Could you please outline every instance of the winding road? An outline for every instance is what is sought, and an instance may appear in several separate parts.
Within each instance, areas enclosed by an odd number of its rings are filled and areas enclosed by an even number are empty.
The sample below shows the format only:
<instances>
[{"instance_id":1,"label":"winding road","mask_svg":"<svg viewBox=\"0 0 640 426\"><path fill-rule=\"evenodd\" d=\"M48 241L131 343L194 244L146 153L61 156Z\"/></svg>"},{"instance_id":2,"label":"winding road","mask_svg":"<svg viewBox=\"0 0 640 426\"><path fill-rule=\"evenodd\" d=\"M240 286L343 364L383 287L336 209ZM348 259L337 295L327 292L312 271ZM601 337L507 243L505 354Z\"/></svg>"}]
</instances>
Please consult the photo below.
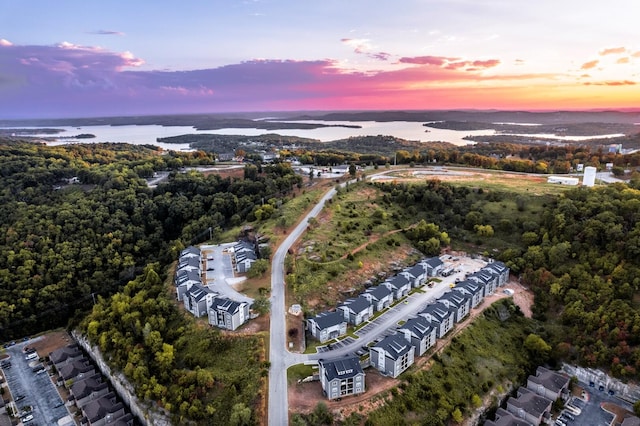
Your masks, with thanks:
<instances>
[{"instance_id":1,"label":"winding road","mask_svg":"<svg viewBox=\"0 0 640 426\"><path fill-rule=\"evenodd\" d=\"M337 357L353 353L358 349L374 340L389 334L395 334L398 322L418 313L429 303L433 302L449 289L456 278L462 278L465 273L474 271L485 265L481 264L476 265L472 264L454 275L444 278L429 289L423 288L423 292L416 292L408 296L404 302L391 307L388 311L354 333L359 339L349 338L334 346L330 353L298 354L289 352L286 345L285 275L284 261L288 251L308 227L308 219L318 216L327 201L336 194L336 188L331 188L289 234L276 251L272 258L271 289L270 348L269 353L270 366L269 377L268 426L288 426L288 402L287 371L288 367L308 361L315 361L326 356ZM349 184L356 183L353 179ZM343 188L347 183L341 183Z\"/></svg>"}]
</instances>

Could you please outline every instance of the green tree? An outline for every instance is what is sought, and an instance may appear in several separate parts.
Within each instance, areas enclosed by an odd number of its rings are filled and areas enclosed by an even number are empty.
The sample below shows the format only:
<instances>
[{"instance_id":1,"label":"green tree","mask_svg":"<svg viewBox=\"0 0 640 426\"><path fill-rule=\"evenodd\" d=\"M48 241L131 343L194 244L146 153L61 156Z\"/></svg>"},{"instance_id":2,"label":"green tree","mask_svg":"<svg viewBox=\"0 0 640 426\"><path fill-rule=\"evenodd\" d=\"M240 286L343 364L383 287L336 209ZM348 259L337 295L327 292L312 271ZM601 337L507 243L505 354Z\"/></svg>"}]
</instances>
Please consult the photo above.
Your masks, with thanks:
<instances>
[{"instance_id":1,"label":"green tree","mask_svg":"<svg viewBox=\"0 0 640 426\"><path fill-rule=\"evenodd\" d=\"M237 403L233 405L229 421L231 426L247 426L252 424L251 419L252 412L250 408L243 403Z\"/></svg>"},{"instance_id":2,"label":"green tree","mask_svg":"<svg viewBox=\"0 0 640 426\"><path fill-rule=\"evenodd\" d=\"M351 177L355 177L356 175L357 170L356 166L353 162L351 163L350 164L348 170Z\"/></svg>"},{"instance_id":3,"label":"green tree","mask_svg":"<svg viewBox=\"0 0 640 426\"><path fill-rule=\"evenodd\" d=\"M254 299L254 301L252 305L252 309L262 315L266 315L270 310L270 302L268 298L264 295L261 295Z\"/></svg>"},{"instance_id":4,"label":"green tree","mask_svg":"<svg viewBox=\"0 0 640 426\"><path fill-rule=\"evenodd\" d=\"M251 278L255 278L260 277L268 270L269 264L266 259L257 259L251 266L247 272L247 277Z\"/></svg>"}]
</instances>

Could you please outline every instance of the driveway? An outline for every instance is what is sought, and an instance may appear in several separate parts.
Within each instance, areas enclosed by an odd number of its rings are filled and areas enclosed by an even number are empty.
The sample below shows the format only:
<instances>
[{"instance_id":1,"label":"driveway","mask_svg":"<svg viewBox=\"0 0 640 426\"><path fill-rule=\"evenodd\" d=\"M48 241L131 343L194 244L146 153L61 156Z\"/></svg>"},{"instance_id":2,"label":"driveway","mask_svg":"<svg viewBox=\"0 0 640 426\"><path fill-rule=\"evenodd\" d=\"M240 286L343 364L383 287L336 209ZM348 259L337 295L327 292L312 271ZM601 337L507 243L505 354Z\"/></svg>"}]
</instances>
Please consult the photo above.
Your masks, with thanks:
<instances>
[{"instance_id":1,"label":"driveway","mask_svg":"<svg viewBox=\"0 0 640 426\"><path fill-rule=\"evenodd\" d=\"M230 299L236 301L246 302L252 304L254 300L235 290L232 285L236 283L241 282L246 278L242 277L236 277L233 269L232 260L232 256L227 250L235 245L234 243L227 243L216 245L206 245L200 246L205 263L205 283L209 288Z\"/></svg>"}]
</instances>

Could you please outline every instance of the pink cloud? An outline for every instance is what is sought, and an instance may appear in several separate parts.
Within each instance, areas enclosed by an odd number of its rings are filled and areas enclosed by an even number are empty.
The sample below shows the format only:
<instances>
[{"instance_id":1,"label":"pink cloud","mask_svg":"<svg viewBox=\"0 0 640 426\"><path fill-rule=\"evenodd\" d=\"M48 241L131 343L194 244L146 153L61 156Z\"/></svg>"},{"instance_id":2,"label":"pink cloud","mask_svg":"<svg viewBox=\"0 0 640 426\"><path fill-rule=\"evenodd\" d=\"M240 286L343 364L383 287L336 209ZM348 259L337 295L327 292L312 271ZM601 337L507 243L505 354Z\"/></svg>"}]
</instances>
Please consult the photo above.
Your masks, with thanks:
<instances>
[{"instance_id":1,"label":"pink cloud","mask_svg":"<svg viewBox=\"0 0 640 426\"><path fill-rule=\"evenodd\" d=\"M425 65L430 65L441 66L452 61L460 60L458 58L454 58L438 56L419 56L417 57L403 57L399 59L400 63L410 64Z\"/></svg>"},{"instance_id":2,"label":"pink cloud","mask_svg":"<svg viewBox=\"0 0 640 426\"><path fill-rule=\"evenodd\" d=\"M626 48L624 47L617 47L613 48L607 48L600 51L599 54L602 56L613 54L621 54L626 52Z\"/></svg>"},{"instance_id":3,"label":"pink cloud","mask_svg":"<svg viewBox=\"0 0 640 426\"><path fill-rule=\"evenodd\" d=\"M585 70L594 68L598 65L599 61L597 60L593 60L583 64L581 67L581 69Z\"/></svg>"},{"instance_id":4,"label":"pink cloud","mask_svg":"<svg viewBox=\"0 0 640 426\"><path fill-rule=\"evenodd\" d=\"M6 47L14 45L11 42L5 39L0 39L0 46Z\"/></svg>"},{"instance_id":5,"label":"pink cloud","mask_svg":"<svg viewBox=\"0 0 640 426\"><path fill-rule=\"evenodd\" d=\"M632 54L630 55L635 58L640 58L640 51L637 51Z\"/></svg>"},{"instance_id":6,"label":"pink cloud","mask_svg":"<svg viewBox=\"0 0 640 426\"><path fill-rule=\"evenodd\" d=\"M615 62L618 64L626 64L630 62L630 58L628 57L621 57Z\"/></svg>"}]
</instances>

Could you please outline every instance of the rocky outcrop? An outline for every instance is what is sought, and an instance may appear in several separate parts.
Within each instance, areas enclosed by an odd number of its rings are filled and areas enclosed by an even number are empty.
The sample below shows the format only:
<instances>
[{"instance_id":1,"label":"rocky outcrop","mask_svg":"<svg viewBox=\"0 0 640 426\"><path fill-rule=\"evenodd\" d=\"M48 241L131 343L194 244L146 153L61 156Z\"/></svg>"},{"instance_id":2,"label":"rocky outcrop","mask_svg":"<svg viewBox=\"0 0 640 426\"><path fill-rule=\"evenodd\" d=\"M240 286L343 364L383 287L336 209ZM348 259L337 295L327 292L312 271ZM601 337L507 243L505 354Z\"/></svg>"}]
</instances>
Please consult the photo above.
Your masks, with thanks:
<instances>
[{"instance_id":1,"label":"rocky outcrop","mask_svg":"<svg viewBox=\"0 0 640 426\"><path fill-rule=\"evenodd\" d=\"M112 371L111 367L106 363L98 347L92 346L85 336L74 330L71 334L75 341L87 352L103 375L109 379L110 383L119 396L129 408L131 412L140 422L144 426L150 425L159 426L171 426L171 422L169 416L160 409L144 401L141 401L135 394L135 390L133 386L122 373Z\"/></svg>"}]
</instances>

